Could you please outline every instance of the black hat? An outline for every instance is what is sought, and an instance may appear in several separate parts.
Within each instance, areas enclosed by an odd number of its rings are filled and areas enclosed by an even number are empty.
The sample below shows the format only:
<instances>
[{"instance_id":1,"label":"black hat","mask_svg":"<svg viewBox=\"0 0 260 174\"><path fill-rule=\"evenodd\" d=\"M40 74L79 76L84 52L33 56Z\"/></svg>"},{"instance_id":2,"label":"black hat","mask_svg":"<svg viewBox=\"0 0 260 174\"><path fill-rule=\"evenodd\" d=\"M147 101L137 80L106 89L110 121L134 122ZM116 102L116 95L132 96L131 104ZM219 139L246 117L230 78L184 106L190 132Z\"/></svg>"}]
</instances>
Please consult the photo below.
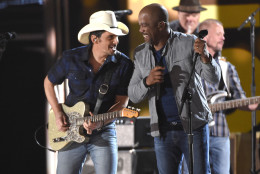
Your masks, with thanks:
<instances>
[{"instance_id":1,"label":"black hat","mask_svg":"<svg viewBox=\"0 0 260 174\"><path fill-rule=\"evenodd\" d=\"M201 11L208 10L205 8L201 7L200 1L198 0L180 0L180 2L179 6L173 7L173 10L184 12L193 13L197 13Z\"/></svg>"}]
</instances>

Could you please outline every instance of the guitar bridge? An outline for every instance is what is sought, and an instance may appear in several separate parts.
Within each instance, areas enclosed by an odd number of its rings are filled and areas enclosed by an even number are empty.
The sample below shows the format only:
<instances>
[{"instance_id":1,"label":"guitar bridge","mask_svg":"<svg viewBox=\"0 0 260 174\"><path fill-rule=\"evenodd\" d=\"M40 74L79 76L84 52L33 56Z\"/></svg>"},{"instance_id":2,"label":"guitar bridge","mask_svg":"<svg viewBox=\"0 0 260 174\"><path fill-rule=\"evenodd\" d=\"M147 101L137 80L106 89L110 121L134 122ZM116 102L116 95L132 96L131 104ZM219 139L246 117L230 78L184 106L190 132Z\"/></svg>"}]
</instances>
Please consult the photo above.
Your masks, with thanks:
<instances>
[{"instance_id":1,"label":"guitar bridge","mask_svg":"<svg viewBox=\"0 0 260 174\"><path fill-rule=\"evenodd\" d=\"M57 137L59 138L55 138L52 140L54 143L58 142L62 142L67 140L63 137Z\"/></svg>"}]
</instances>

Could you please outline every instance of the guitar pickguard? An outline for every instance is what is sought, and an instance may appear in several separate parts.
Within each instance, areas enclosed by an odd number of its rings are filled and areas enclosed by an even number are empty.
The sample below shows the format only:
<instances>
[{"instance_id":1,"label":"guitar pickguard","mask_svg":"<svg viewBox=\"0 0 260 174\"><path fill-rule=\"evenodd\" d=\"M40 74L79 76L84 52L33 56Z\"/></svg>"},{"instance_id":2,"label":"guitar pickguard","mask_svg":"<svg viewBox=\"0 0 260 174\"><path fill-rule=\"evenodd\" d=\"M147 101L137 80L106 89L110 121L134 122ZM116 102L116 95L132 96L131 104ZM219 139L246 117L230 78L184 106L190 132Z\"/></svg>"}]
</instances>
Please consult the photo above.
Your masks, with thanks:
<instances>
[{"instance_id":1,"label":"guitar pickguard","mask_svg":"<svg viewBox=\"0 0 260 174\"><path fill-rule=\"evenodd\" d=\"M225 91L218 91L213 93L208 95L207 98L209 104L212 104L217 102L219 100L217 99L223 98L228 96L228 93Z\"/></svg>"},{"instance_id":2,"label":"guitar pickguard","mask_svg":"<svg viewBox=\"0 0 260 174\"><path fill-rule=\"evenodd\" d=\"M76 112L71 112L73 113L68 113L67 115L69 119L70 125L70 126L67 132L66 141L74 141L78 143L81 143L85 141L86 139L86 137L84 135L82 125L77 125L76 120L78 118L83 117L80 113Z\"/></svg>"}]
</instances>

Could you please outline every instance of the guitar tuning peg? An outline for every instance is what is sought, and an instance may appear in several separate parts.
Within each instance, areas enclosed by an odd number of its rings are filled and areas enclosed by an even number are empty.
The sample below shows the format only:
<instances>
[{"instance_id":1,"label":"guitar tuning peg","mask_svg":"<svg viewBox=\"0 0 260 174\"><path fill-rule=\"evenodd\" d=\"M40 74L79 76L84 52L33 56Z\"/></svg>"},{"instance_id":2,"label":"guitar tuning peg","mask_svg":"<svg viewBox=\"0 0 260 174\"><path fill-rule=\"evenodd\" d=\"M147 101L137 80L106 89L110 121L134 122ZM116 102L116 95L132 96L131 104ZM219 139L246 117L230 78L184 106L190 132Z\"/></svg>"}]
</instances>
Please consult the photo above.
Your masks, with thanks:
<instances>
[{"instance_id":1,"label":"guitar tuning peg","mask_svg":"<svg viewBox=\"0 0 260 174\"><path fill-rule=\"evenodd\" d=\"M139 112L142 110L138 108L137 107L136 111Z\"/></svg>"},{"instance_id":2,"label":"guitar tuning peg","mask_svg":"<svg viewBox=\"0 0 260 174\"><path fill-rule=\"evenodd\" d=\"M127 106L128 109L131 109L131 106Z\"/></svg>"},{"instance_id":3,"label":"guitar tuning peg","mask_svg":"<svg viewBox=\"0 0 260 174\"><path fill-rule=\"evenodd\" d=\"M132 106L132 110L135 110L134 106L133 108Z\"/></svg>"}]
</instances>

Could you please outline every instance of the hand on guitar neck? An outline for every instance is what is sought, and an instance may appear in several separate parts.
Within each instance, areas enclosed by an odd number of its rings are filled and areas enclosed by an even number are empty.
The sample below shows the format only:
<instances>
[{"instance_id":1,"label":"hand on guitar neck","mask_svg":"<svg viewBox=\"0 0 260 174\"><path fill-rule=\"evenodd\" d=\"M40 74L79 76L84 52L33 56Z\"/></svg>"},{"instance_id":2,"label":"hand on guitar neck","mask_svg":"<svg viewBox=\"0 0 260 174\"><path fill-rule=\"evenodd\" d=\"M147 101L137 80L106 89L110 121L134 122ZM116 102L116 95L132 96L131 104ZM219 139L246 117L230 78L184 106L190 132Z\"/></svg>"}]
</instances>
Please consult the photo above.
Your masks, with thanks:
<instances>
[{"instance_id":1,"label":"hand on guitar neck","mask_svg":"<svg viewBox=\"0 0 260 174\"><path fill-rule=\"evenodd\" d=\"M247 111L251 111L260 110L259 104L257 103L255 104L251 104L247 106L240 107L239 109Z\"/></svg>"},{"instance_id":2,"label":"hand on guitar neck","mask_svg":"<svg viewBox=\"0 0 260 174\"><path fill-rule=\"evenodd\" d=\"M96 129L100 128L104 126L104 121L96 122L91 122L91 120L85 120L83 124L83 126L86 130L88 135L89 134L92 134L92 131ZM91 112L89 112L90 116L93 116L93 113Z\"/></svg>"}]
</instances>

